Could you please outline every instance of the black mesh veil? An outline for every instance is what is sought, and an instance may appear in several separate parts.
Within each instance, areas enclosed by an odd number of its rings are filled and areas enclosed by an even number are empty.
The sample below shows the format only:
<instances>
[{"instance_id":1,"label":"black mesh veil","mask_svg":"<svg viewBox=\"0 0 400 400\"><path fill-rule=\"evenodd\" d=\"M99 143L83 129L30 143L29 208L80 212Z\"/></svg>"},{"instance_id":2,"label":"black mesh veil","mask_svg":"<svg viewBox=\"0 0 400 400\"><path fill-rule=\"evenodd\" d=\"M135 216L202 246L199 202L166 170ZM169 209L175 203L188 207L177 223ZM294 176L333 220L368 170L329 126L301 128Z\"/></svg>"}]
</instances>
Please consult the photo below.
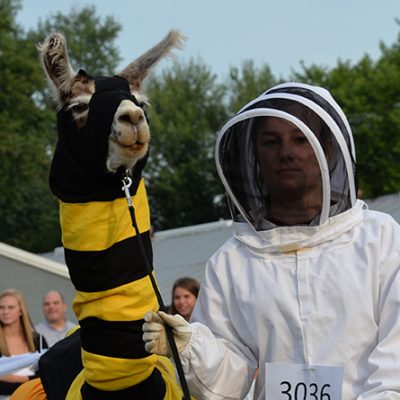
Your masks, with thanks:
<instances>
[{"instance_id":1,"label":"black mesh veil","mask_svg":"<svg viewBox=\"0 0 400 400\"><path fill-rule=\"evenodd\" d=\"M304 174L312 175L312 168L305 168L302 175L295 156L288 167L280 168L276 175L270 149L275 146L275 139L263 139L263 133L271 123L271 119L279 120L291 127L291 131L299 131L293 136L295 141L307 141L308 149L312 149L313 164L317 165L314 181L315 202L321 204L317 216L301 224L316 225L325 223L328 217L342 212L352 207L356 201L354 180L355 170L355 153L351 131L342 111L326 90L312 86L299 84L286 84L273 88L248 104L222 128L217 141L216 154L217 169L228 194L232 217L236 221L248 220L257 230L266 230L282 224L278 222L274 211L277 199L274 181L277 176L283 179L291 178L301 187ZM268 152L260 152L260 146L268 146ZM289 198L282 197L287 202Z\"/></svg>"}]
</instances>

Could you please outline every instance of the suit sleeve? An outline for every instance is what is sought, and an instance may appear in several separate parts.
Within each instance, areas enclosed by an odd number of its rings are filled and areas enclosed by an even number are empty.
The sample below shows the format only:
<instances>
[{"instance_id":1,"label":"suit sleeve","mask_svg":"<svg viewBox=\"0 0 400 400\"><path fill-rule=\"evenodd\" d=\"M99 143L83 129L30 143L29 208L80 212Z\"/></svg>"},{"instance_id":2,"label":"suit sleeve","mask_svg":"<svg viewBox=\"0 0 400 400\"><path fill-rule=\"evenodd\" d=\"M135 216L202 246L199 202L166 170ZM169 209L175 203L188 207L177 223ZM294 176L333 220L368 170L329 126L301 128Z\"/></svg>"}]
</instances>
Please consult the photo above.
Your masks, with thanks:
<instances>
[{"instance_id":1,"label":"suit sleeve","mask_svg":"<svg viewBox=\"0 0 400 400\"><path fill-rule=\"evenodd\" d=\"M213 257L207 265L205 281L201 288L192 318L193 333L187 346L181 354L182 363L192 395L200 399L234 399L243 398L250 388L252 377L257 366L257 362L250 351L243 343L239 336L238 331L233 325L229 314L234 311L230 299L226 298L226 289L229 285L221 285L219 278L215 272L214 264L219 259Z\"/></svg>"},{"instance_id":2,"label":"suit sleeve","mask_svg":"<svg viewBox=\"0 0 400 400\"><path fill-rule=\"evenodd\" d=\"M379 328L376 346L371 353L368 359L369 367L371 373L365 385L366 390L356 400L378 400L382 399L400 400L400 293L400 227L392 220L387 223L387 228L382 238L381 253L383 259L380 266L380 275L381 279L380 288L380 299L377 312Z\"/></svg>"}]
</instances>

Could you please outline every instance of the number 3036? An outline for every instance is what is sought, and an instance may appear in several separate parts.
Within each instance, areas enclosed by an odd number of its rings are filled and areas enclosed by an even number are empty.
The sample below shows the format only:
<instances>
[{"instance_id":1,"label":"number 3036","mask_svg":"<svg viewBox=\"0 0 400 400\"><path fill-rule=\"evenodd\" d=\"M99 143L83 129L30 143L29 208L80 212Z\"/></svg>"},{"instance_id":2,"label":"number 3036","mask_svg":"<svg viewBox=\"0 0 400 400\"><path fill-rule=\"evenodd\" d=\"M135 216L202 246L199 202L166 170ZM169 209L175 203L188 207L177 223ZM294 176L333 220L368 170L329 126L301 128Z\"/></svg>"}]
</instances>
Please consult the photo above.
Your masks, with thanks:
<instances>
[{"instance_id":1,"label":"number 3036","mask_svg":"<svg viewBox=\"0 0 400 400\"><path fill-rule=\"evenodd\" d=\"M299 382L295 385L287 381L281 381L280 385L282 389L281 394L286 396L281 398L284 400L330 400L331 398L329 392L330 384L324 384L320 387L315 383L307 384L303 382Z\"/></svg>"}]
</instances>

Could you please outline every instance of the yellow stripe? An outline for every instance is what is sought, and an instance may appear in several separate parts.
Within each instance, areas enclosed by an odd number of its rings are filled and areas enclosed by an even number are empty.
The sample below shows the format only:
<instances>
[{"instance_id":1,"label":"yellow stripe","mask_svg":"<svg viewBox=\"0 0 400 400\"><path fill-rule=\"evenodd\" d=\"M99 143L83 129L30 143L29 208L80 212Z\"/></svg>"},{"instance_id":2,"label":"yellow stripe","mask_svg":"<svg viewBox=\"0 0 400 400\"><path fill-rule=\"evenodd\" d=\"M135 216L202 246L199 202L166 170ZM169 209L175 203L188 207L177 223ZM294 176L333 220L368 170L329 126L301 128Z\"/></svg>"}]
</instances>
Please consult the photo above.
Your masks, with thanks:
<instances>
[{"instance_id":1,"label":"yellow stripe","mask_svg":"<svg viewBox=\"0 0 400 400\"><path fill-rule=\"evenodd\" d=\"M127 359L107 357L87 352L82 349L82 359L84 367L85 379L91 385L100 390L111 391L124 389L137 384L148 378L151 374L157 361L158 356L154 355L149 355L148 357L139 359Z\"/></svg>"},{"instance_id":2,"label":"yellow stripe","mask_svg":"<svg viewBox=\"0 0 400 400\"><path fill-rule=\"evenodd\" d=\"M68 331L65 335L65 337L67 337L71 335L77 331L77 330L81 328L79 327L81 326L77 325L75 326Z\"/></svg>"},{"instance_id":3,"label":"yellow stripe","mask_svg":"<svg viewBox=\"0 0 400 400\"><path fill-rule=\"evenodd\" d=\"M70 387L66 396L65 400L82 400L81 389L85 381L84 373L83 369L76 377Z\"/></svg>"},{"instance_id":4,"label":"yellow stripe","mask_svg":"<svg viewBox=\"0 0 400 400\"><path fill-rule=\"evenodd\" d=\"M166 385L166 392L163 400L174 400L182 398L183 393L176 379L175 370L171 362L167 358L163 357L158 357L156 364L156 368L160 371ZM84 371L82 371L75 379L69 390L67 395L66 400L82 400L80 390L85 380ZM191 400L196 400L192 395Z\"/></svg>"},{"instance_id":5,"label":"yellow stripe","mask_svg":"<svg viewBox=\"0 0 400 400\"><path fill-rule=\"evenodd\" d=\"M157 311L159 307L149 276L147 276L133 282L108 290L97 292L84 292L78 291L73 301L73 310L79 321L89 317L96 317L108 321L129 321L141 319L148 310Z\"/></svg>"},{"instance_id":6,"label":"yellow stripe","mask_svg":"<svg viewBox=\"0 0 400 400\"><path fill-rule=\"evenodd\" d=\"M97 251L104 250L110 247L114 244L135 235L129 212L126 198L120 198L113 201L81 203L65 203L60 201L60 221L62 229L62 241L65 248L78 251ZM136 195L132 198L138 227L141 233L150 230L150 216L149 207L143 178L139 185Z\"/></svg>"}]
</instances>

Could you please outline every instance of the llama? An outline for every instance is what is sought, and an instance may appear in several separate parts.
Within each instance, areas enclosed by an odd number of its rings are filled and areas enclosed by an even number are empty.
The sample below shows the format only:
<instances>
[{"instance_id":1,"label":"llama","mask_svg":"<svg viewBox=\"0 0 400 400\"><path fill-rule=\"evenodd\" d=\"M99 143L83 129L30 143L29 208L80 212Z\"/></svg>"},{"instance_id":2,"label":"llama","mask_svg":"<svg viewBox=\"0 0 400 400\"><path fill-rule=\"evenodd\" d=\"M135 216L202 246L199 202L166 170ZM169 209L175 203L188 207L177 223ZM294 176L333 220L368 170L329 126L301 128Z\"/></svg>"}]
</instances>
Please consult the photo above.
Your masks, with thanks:
<instances>
[{"instance_id":1,"label":"llama","mask_svg":"<svg viewBox=\"0 0 400 400\"><path fill-rule=\"evenodd\" d=\"M159 307L145 259L153 260L150 238L150 215L144 182L141 176L147 158L150 136L149 128L144 110L147 100L141 92L142 83L153 66L161 59L169 55L173 49L181 47L184 37L178 31L171 31L165 38L113 77L93 77L81 69L76 74L70 65L65 38L59 33L51 33L38 48L52 94L58 105L58 140L51 167L49 181L52 192L59 199L60 221L66 262L76 293L72 307L80 325L81 349L83 369L69 388L67 400L88 399L182 399L182 391L176 380L173 367L168 359L146 353L142 339L143 315L149 310L157 311ZM133 228L122 185L126 172L132 180L131 193L139 234Z\"/></svg>"}]
</instances>

